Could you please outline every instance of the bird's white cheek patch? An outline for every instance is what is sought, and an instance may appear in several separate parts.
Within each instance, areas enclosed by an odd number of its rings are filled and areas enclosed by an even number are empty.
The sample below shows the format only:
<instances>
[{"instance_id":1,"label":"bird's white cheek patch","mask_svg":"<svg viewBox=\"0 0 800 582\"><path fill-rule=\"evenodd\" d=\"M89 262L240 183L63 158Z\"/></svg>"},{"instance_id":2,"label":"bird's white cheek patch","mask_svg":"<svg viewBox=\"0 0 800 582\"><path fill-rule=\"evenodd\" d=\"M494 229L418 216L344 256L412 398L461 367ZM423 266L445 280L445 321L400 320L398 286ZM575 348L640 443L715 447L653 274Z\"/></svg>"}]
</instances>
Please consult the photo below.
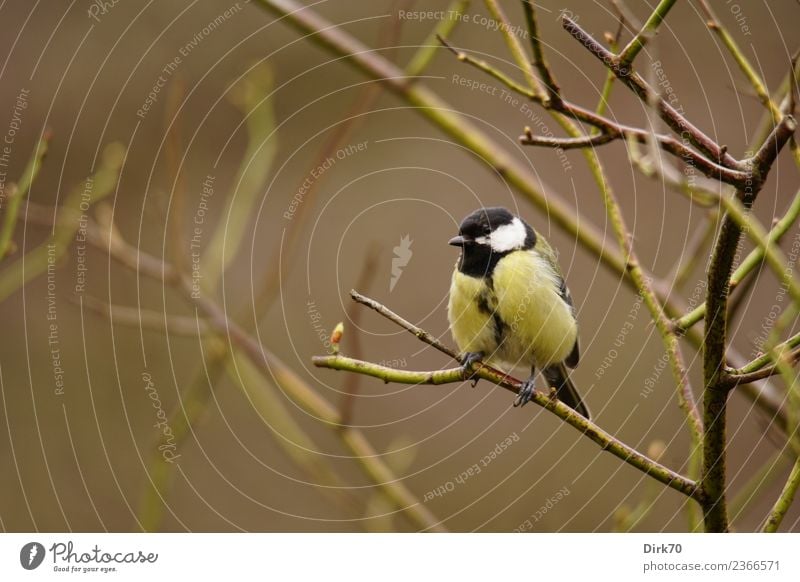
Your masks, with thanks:
<instances>
[{"instance_id":1,"label":"bird's white cheek patch","mask_svg":"<svg viewBox=\"0 0 800 582\"><path fill-rule=\"evenodd\" d=\"M490 242L492 249L497 252L504 252L523 247L527 236L527 233L524 225L520 219L515 217L511 223L499 227L491 233Z\"/></svg>"}]
</instances>

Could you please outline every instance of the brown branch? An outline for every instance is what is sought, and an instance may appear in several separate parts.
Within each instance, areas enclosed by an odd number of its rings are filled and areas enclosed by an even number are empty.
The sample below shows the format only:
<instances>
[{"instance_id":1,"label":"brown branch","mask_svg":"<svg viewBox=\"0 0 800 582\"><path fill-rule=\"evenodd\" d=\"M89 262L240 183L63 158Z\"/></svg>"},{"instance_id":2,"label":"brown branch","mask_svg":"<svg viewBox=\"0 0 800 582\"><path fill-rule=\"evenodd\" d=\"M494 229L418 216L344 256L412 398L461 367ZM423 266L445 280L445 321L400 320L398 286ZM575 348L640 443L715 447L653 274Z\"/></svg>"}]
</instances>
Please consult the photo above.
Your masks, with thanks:
<instances>
[{"instance_id":1,"label":"brown branch","mask_svg":"<svg viewBox=\"0 0 800 582\"><path fill-rule=\"evenodd\" d=\"M523 135L519 137L520 144L525 145L541 146L555 148L564 150L573 149L578 149L603 145L620 138L613 134L603 132L592 135L574 138L542 137L533 135L530 127L525 127Z\"/></svg>"},{"instance_id":2,"label":"brown branch","mask_svg":"<svg viewBox=\"0 0 800 582\"><path fill-rule=\"evenodd\" d=\"M523 145L537 145L567 149L572 149L606 144L618 139L635 140L641 143L647 143L654 138L662 149L696 168L706 175L743 188L749 176L745 171L720 165L715 159L710 159L695 151L673 136L655 133L616 122L581 106L566 100L560 95L555 99L543 99L541 95L521 85L496 68L484 61L473 57L462 50L456 48L444 39L439 37L439 41L461 61L489 75L511 90L541 105L547 109L560 113L567 117L590 125L599 131L604 137L554 138L533 138L526 135L519 139Z\"/></svg>"},{"instance_id":3,"label":"brown branch","mask_svg":"<svg viewBox=\"0 0 800 582\"><path fill-rule=\"evenodd\" d=\"M553 75L547 63L542 49L537 20L535 11L531 0L522 0L522 3L528 29L531 45L533 57L533 63L539 74L547 92L548 101L542 104L548 106L556 107L561 100L560 88Z\"/></svg>"},{"instance_id":4,"label":"brown branch","mask_svg":"<svg viewBox=\"0 0 800 582\"><path fill-rule=\"evenodd\" d=\"M719 178L731 184L736 183L736 178L727 172L731 170L743 170L743 164L734 159L726 150L690 122L659 95L627 64L605 48L573 20L564 15L562 24L566 31L582 44L587 50L597 58L646 104L652 104L662 119L677 134L684 136L710 160L715 160L728 171L721 173Z\"/></svg>"},{"instance_id":5,"label":"brown branch","mask_svg":"<svg viewBox=\"0 0 800 582\"><path fill-rule=\"evenodd\" d=\"M742 385L769 378L780 373L779 366L774 363L754 371L738 374L731 372L726 374L723 382L726 387L733 388L737 386ZM793 365L800 361L800 349L796 349L785 356L788 362Z\"/></svg>"},{"instance_id":6,"label":"brown branch","mask_svg":"<svg viewBox=\"0 0 800 582\"><path fill-rule=\"evenodd\" d=\"M703 451L704 456L702 485L705 496L704 512L707 531L728 531L728 521L725 492L726 488L726 406L730 386L726 379L725 351L726 347L728 302L731 275L737 246L743 229L729 211L724 217L717 241L712 254L708 274L708 283L706 304L704 354L704 423L706 427ZM792 116L785 116L750 162L752 175L749 186L737 192L737 197L747 210L752 206L778 153L789 139L796 128L796 124Z\"/></svg>"}]
</instances>

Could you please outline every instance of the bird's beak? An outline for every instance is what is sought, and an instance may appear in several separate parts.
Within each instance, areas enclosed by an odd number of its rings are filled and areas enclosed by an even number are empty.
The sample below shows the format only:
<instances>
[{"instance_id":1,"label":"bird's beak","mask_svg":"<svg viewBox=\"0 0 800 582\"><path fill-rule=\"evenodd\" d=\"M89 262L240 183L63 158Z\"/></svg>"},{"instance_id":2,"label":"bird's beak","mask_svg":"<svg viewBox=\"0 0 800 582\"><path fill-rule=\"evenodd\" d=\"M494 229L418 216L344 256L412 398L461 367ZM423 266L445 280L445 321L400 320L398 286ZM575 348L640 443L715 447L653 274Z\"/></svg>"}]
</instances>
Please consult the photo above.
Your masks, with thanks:
<instances>
[{"instance_id":1,"label":"bird's beak","mask_svg":"<svg viewBox=\"0 0 800 582\"><path fill-rule=\"evenodd\" d=\"M461 235L457 235L449 240L447 244L454 246L463 246L469 242L470 240Z\"/></svg>"}]
</instances>

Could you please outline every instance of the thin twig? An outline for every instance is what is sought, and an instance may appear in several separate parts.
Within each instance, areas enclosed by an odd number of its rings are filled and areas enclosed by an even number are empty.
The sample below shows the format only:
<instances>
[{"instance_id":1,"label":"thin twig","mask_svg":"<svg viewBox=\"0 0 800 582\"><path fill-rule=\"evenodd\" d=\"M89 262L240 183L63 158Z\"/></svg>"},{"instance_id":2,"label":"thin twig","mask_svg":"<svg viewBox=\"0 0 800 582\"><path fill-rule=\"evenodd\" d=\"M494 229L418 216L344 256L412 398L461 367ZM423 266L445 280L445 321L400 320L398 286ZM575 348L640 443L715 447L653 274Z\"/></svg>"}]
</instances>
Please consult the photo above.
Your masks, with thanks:
<instances>
[{"instance_id":1,"label":"thin twig","mask_svg":"<svg viewBox=\"0 0 800 582\"><path fill-rule=\"evenodd\" d=\"M797 491L800 486L800 457L795 462L795 463L782 491L774 505L763 527L763 531L771 533L777 532L785 516L792 504Z\"/></svg>"},{"instance_id":2,"label":"thin twig","mask_svg":"<svg viewBox=\"0 0 800 582\"><path fill-rule=\"evenodd\" d=\"M447 18L443 19L437 23L433 30L410 60L405 69L406 74L412 77L416 77L422 74L427 68L434 57L438 53L439 44L435 41L448 38L459 23L462 21L461 16L470 5L470 0L453 0L446 11Z\"/></svg>"},{"instance_id":3,"label":"thin twig","mask_svg":"<svg viewBox=\"0 0 800 582\"><path fill-rule=\"evenodd\" d=\"M758 99L768 111L772 119L773 124L777 124L784 114L779 105L771 97L764 81L747 58L736 42L734 38L719 20L707 0L699 0L700 5L707 18L707 25L719 38L732 56L749 83ZM800 148L795 142L790 145L796 164L800 166ZM790 78L794 78L794 68L797 56L790 61ZM794 107L791 103L794 91L790 91L790 105L786 113L794 115Z\"/></svg>"},{"instance_id":4,"label":"thin twig","mask_svg":"<svg viewBox=\"0 0 800 582\"><path fill-rule=\"evenodd\" d=\"M170 335L196 337L209 331L207 324L202 320L198 320L194 317L170 315L151 310L110 304L85 294L81 299L84 307L116 324L155 331Z\"/></svg>"},{"instance_id":5,"label":"thin twig","mask_svg":"<svg viewBox=\"0 0 800 582\"><path fill-rule=\"evenodd\" d=\"M444 37L437 35L438 41L446 48L455 55L458 60L466 63L480 70L494 78L511 90L521 95L533 100L537 99L537 95L531 90L518 83L497 68L493 67L483 60L471 56L467 53L454 47Z\"/></svg>"},{"instance_id":6,"label":"thin twig","mask_svg":"<svg viewBox=\"0 0 800 582\"><path fill-rule=\"evenodd\" d=\"M643 27L634 37L625 48L619 56L619 67L628 67L650 39L654 36L658 28L667 14L675 4L676 0L661 0L661 1L645 23Z\"/></svg>"},{"instance_id":7,"label":"thin twig","mask_svg":"<svg viewBox=\"0 0 800 582\"><path fill-rule=\"evenodd\" d=\"M500 4L497 0L484 0L485 5L491 15L499 25L500 31L515 61L522 71L525 78L531 90L544 101L549 101L548 90L542 88L541 84L535 76L530 62L526 55L518 38L513 33L513 29Z\"/></svg>"},{"instance_id":8,"label":"thin twig","mask_svg":"<svg viewBox=\"0 0 800 582\"><path fill-rule=\"evenodd\" d=\"M45 131L39 141L18 182L8 186L5 199L5 210L2 223L0 227L0 261L8 254L16 227L21 202L28 194L38 174L48 150L52 135L51 131Z\"/></svg>"},{"instance_id":9,"label":"thin twig","mask_svg":"<svg viewBox=\"0 0 800 582\"><path fill-rule=\"evenodd\" d=\"M343 389L343 394L339 404L339 413L342 425L351 425L355 398L359 390L359 375L352 375L346 380ZM377 272L378 254L378 247L374 243L368 250L357 281L357 286L362 289L368 289ZM357 308L357 303L352 303L347 310L347 319L354 327L359 328L361 310ZM360 360L362 351L360 338L359 334L354 334L350 341L351 345L351 353Z\"/></svg>"},{"instance_id":10,"label":"thin twig","mask_svg":"<svg viewBox=\"0 0 800 582\"><path fill-rule=\"evenodd\" d=\"M732 387L765 379L780 373L780 371L777 364L773 363L764 367L751 372L737 373L733 371L726 373L725 384ZM800 361L800 350L795 349L787 356L789 363L793 365ZM772 360L768 356L767 360Z\"/></svg>"},{"instance_id":11,"label":"thin twig","mask_svg":"<svg viewBox=\"0 0 800 582\"><path fill-rule=\"evenodd\" d=\"M548 65L542 49L537 20L532 0L522 0L522 3L528 29L531 45L533 57L533 63L538 71L547 92L548 100L544 105L551 105L557 103L561 99L559 86L556 81Z\"/></svg>"},{"instance_id":12,"label":"thin twig","mask_svg":"<svg viewBox=\"0 0 800 582\"><path fill-rule=\"evenodd\" d=\"M573 138L544 137L538 136L534 136L530 128L526 127L523 134L518 138L521 145L532 145L563 149L561 150L589 148L603 145L619 138L618 136L607 133L599 133L591 135Z\"/></svg>"},{"instance_id":13,"label":"thin twig","mask_svg":"<svg viewBox=\"0 0 800 582\"><path fill-rule=\"evenodd\" d=\"M781 219L777 221L769 233L767 239L768 244L777 244L800 217L800 190L798 190L791 204ZM731 289L735 289L751 272L764 261L764 251L760 246L751 251L738 267L731 277L730 283ZM673 324L679 333L683 333L704 318L707 307L705 301L691 311L675 320Z\"/></svg>"}]
</instances>

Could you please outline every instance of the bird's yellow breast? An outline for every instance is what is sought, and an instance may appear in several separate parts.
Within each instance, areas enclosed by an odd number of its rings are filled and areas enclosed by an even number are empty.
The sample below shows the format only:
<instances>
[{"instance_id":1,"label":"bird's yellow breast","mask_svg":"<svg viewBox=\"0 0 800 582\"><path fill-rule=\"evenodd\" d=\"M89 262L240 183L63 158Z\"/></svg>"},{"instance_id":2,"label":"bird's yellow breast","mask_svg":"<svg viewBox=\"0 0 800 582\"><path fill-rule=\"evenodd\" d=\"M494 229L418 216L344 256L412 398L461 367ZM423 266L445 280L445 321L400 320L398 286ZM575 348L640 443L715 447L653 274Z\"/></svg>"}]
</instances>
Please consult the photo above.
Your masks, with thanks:
<instances>
[{"instance_id":1,"label":"bird's yellow breast","mask_svg":"<svg viewBox=\"0 0 800 582\"><path fill-rule=\"evenodd\" d=\"M539 368L566 360L577 338L577 325L570 308L559 295L559 277L539 254L531 251L516 251L502 258L495 267L491 278L476 278L465 275L456 270L452 277L448 314L454 339L462 352L485 352L488 359L515 365L535 365Z\"/></svg>"}]
</instances>

